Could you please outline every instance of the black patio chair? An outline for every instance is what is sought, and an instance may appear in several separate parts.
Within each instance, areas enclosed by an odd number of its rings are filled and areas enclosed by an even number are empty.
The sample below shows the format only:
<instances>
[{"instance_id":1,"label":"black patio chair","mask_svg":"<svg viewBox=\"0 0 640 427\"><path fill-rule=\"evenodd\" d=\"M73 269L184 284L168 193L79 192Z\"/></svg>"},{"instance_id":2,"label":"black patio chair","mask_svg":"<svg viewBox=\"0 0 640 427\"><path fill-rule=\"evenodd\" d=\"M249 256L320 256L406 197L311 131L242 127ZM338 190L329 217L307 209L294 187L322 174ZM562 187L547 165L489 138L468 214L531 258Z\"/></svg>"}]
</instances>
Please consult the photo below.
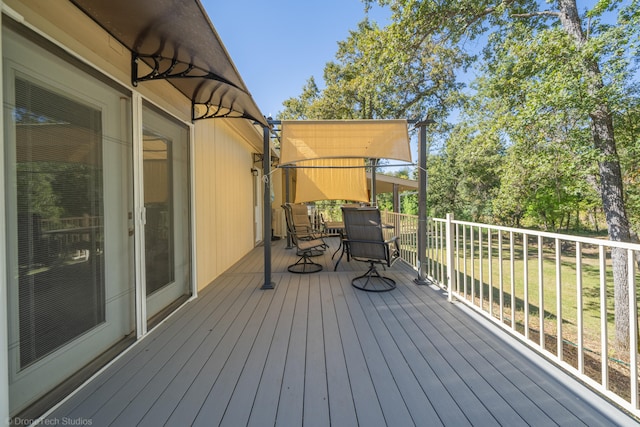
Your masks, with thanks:
<instances>
[{"instance_id":1,"label":"black patio chair","mask_svg":"<svg viewBox=\"0 0 640 427\"><path fill-rule=\"evenodd\" d=\"M366 208L342 208L346 234L345 243L347 247L348 257L354 260L369 263L369 268L365 274L352 279L352 286L365 291L376 292L390 291L396 287L395 280L381 275L376 266L391 267L399 257L399 238L394 236L390 239L385 240L383 236L383 227L380 212L377 208Z\"/></svg>"},{"instance_id":2,"label":"black patio chair","mask_svg":"<svg viewBox=\"0 0 640 427\"><path fill-rule=\"evenodd\" d=\"M323 269L322 265L314 262L310 258L317 255L318 250L321 254L325 246L325 242L321 239L317 238L310 238L308 231L305 229L296 229L293 219L293 214L290 204L283 205L288 232L291 237L291 240L297 249L297 254L300 258L293 264L287 267L289 272L300 274L305 274L318 272Z\"/></svg>"}]
</instances>

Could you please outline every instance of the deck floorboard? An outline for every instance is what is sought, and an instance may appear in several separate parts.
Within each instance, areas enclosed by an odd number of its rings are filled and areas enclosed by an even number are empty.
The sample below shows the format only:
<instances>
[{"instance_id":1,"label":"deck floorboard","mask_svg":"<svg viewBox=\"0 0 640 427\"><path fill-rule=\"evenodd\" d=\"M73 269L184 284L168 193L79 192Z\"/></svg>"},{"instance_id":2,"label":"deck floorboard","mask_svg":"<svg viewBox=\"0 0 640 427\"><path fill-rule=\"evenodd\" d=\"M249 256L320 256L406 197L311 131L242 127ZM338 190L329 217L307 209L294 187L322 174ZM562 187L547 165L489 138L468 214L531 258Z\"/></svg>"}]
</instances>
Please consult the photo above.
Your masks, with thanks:
<instances>
[{"instance_id":1,"label":"deck floorboard","mask_svg":"<svg viewBox=\"0 0 640 427\"><path fill-rule=\"evenodd\" d=\"M313 259L324 266L322 272L304 275L288 273L287 266L297 261L295 249L287 249L285 240L272 243L272 278L276 289L263 291L263 248L256 248L140 341L49 414L43 423L66 419L91 421L91 426L367 426L518 426L580 425L593 426L636 425L635 421L556 368L503 331L458 304L448 302L442 289L414 284L415 271L401 262L384 272L399 284L394 291L383 293L363 292L352 287L349 280L367 268L364 264L343 259L335 273L331 257L339 239L330 238L333 247Z\"/></svg>"}]
</instances>

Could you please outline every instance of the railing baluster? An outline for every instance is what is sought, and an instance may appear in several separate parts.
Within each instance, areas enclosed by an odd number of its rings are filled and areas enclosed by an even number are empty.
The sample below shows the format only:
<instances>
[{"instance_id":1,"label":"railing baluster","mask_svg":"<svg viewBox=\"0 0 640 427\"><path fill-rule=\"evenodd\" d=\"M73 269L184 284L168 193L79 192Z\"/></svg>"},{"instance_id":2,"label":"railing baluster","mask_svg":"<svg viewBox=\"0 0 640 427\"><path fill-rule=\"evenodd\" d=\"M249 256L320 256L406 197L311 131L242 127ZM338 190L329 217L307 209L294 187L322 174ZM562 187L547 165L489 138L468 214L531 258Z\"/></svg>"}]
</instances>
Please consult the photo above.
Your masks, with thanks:
<instances>
[{"instance_id":1,"label":"railing baluster","mask_svg":"<svg viewBox=\"0 0 640 427\"><path fill-rule=\"evenodd\" d=\"M634 409L638 409L638 322L636 289L635 270L635 264L634 251L628 248L627 253L628 277L629 319L630 331L629 329L630 341L630 362L631 404Z\"/></svg>"},{"instance_id":2,"label":"railing baluster","mask_svg":"<svg viewBox=\"0 0 640 427\"><path fill-rule=\"evenodd\" d=\"M499 316L500 322L503 323L504 321L504 287L503 264L503 241L502 232L498 230L498 240L499 272L499 295L500 299L499 310L500 308Z\"/></svg>"},{"instance_id":3,"label":"railing baluster","mask_svg":"<svg viewBox=\"0 0 640 427\"><path fill-rule=\"evenodd\" d=\"M474 227L470 225L470 256L471 260L470 269L470 287L471 301L475 306L475 244Z\"/></svg>"},{"instance_id":4,"label":"railing baluster","mask_svg":"<svg viewBox=\"0 0 640 427\"><path fill-rule=\"evenodd\" d=\"M431 230L432 222L427 219L425 226L426 238L425 236L426 246L426 260L424 268L426 277L431 277L431 268L432 258L430 249L431 247L430 240L432 235ZM420 254L418 254L418 260L420 260Z\"/></svg>"},{"instance_id":5,"label":"railing baluster","mask_svg":"<svg viewBox=\"0 0 640 427\"><path fill-rule=\"evenodd\" d=\"M459 294L460 292L460 255L459 240L460 240L459 236L460 226L457 224L455 224L455 236L456 254L455 259L456 257L456 270L455 268L456 276L456 293Z\"/></svg>"},{"instance_id":6,"label":"railing baluster","mask_svg":"<svg viewBox=\"0 0 640 427\"><path fill-rule=\"evenodd\" d=\"M441 236L440 231L440 223L434 223L434 230L435 250L433 254L434 260L434 270L433 275L437 281L441 281L440 268L438 264L439 260L440 238Z\"/></svg>"},{"instance_id":7,"label":"railing baluster","mask_svg":"<svg viewBox=\"0 0 640 427\"><path fill-rule=\"evenodd\" d=\"M430 232L428 238L431 243L430 248L430 264L429 275L432 279L437 280L437 270L436 266L437 258L437 227L435 222L431 222Z\"/></svg>"},{"instance_id":8,"label":"railing baluster","mask_svg":"<svg viewBox=\"0 0 640 427\"><path fill-rule=\"evenodd\" d=\"M528 235L525 233L522 234L523 244L523 279L524 295L523 299L524 305L524 325L525 337L529 340L529 299L528 264Z\"/></svg>"},{"instance_id":9,"label":"railing baluster","mask_svg":"<svg viewBox=\"0 0 640 427\"><path fill-rule=\"evenodd\" d=\"M607 323L608 319L607 306L607 294L606 271L606 253L604 245L599 245L600 296L601 346L601 383L605 390L609 390L608 377L608 327Z\"/></svg>"},{"instance_id":10,"label":"railing baluster","mask_svg":"<svg viewBox=\"0 0 640 427\"><path fill-rule=\"evenodd\" d=\"M482 227L478 227L478 237L479 259L479 306L482 311L484 304L484 288L483 265L483 236Z\"/></svg>"},{"instance_id":11,"label":"railing baluster","mask_svg":"<svg viewBox=\"0 0 640 427\"><path fill-rule=\"evenodd\" d=\"M562 321L562 292L561 269L561 242L559 238L555 238L556 254L555 264L556 280L556 322L557 344L557 352L556 354L560 361L563 361Z\"/></svg>"},{"instance_id":12,"label":"railing baluster","mask_svg":"<svg viewBox=\"0 0 640 427\"><path fill-rule=\"evenodd\" d=\"M488 229L488 266L489 286L488 284L489 290L489 317L493 318L493 270L492 263L493 265L492 250L492 235L493 233L491 229Z\"/></svg>"},{"instance_id":13,"label":"railing baluster","mask_svg":"<svg viewBox=\"0 0 640 427\"><path fill-rule=\"evenodd\" d=\"M447 269L447 278L448 300L453 301L453 294L456 288L457 279L454 258L455 257L453 241L455 238L455 227L452 223L453 218L453 214L447 214L446 221L446 247Z\"/></svg>"},{"instance_id":14,"label":"railing baluster","mask_svg":"<svg viewBox=\"0 0 640 427\"><path fill-rule=\"evenodd\" d=\"M440 281L444 282L446 280L445 263L445 251L446 229L446 223L439 222L440 234L439 257L440 263Z\"/></svg>"},{"instance_id":15,"label":"railing baluster","mask_svg":"<svg viewBox=\"0 0 640 427\"><path fill-rule=\"evenodd\" d=\"M434 267L433 276L435 281L442 283L443 279L441 273L440 257L441 237L441 225L438 221L438 223L434 223L434 250L433 254L434 260Z\"/></svg>"},{"instance_id":16,"label":"railing baluster","mask_svg":"<svg viewBox=\"0 0 640 427\"><path fill-rule=\"evenodd\" d=\"M417 250L413 250L415 251L412 251L413 261L413 265L417 267L418 261L418 257ZM417 232L413 233L412 234L412 242L413 246L412 246L414 249L417 248ZM413 224L413 230L417 230L418 228L418 219L414 217Z\"/></svg>"},{"instance_id":17,"label":"railing baluster","mask_svg":"<svg viewBox=\"0 0 640 427\"><path fill-rule=\"evenodd\" d=\"M578 371L582 374L584 374L584 345L583 302L582 267L582 246L581 242L576 242L576 292L577 326L578 366Z\"/></svg>"},{"instance_id":18,"label":"railing baluster","mask_svg":"<svg viewBox=\"0 0 640 427\"><path fill-rule=\"evenodd\" d=\"M544 291L544 271L543 267L544 257L543 246L544 242L543 238L540 234L538 237L538 283L539 303L538 301L539 309L539 335L540 346L543 351L546 347L545 334L545 327L544 322L545 318Z\"/></svg>"},{"instance_id":19,"label":"railing baluster","mask_svg":"<svg viewBox=\"0 0 640 427\"><path fill-rule=\"evenodd\" d=\"M516 330L516 302L515 279L515 255L514 238L514 234L512 230L509 233L510 244L509 242L510 252L510 282L511 304L511 326L514 331Z\"/></svg>"},{"instance_id":20,"label":"railing baluster","mask_svg":"<svg viewBox=\"0 0 640 427\"><path fill-rule=\"evenodd\" d=\"M417 268L418 264L417 249L417 237L418 221L417 217L413 217L410 222L411 226L411 230L413 231L410 236L410 241L412 250L410 251L411 255L412 265Z\"/></svg>"},{"instance_id":21,"label":"railing baluster","mask_svg":"<svg viewBox=\"0 0 640 427\"><path fill-rule=\"evenodd\" d=\"M463 293L465 300L467 297L467 261L467 237L466 239L467 231L466 233L467 227L463 225L463 236L462 240L463 252L463 275L464 289L464 293Z\"/></svg>"},{"instance_id":22,"label":"railing baluster","mask_svg":"<svg viewBox=\"0 0 640 427\"><path fill-rule=\"evenodd\" d=\"M434 246L435 246L433 242L437 241L436 234L437 230L435 222L431 221L429 231L427 238L427 240L432 243L429 246L430 250L429 263L429 268L428 277L435 279L436 274L434 273L435 269L435 253Z\"/></svg>"}]
</instances>

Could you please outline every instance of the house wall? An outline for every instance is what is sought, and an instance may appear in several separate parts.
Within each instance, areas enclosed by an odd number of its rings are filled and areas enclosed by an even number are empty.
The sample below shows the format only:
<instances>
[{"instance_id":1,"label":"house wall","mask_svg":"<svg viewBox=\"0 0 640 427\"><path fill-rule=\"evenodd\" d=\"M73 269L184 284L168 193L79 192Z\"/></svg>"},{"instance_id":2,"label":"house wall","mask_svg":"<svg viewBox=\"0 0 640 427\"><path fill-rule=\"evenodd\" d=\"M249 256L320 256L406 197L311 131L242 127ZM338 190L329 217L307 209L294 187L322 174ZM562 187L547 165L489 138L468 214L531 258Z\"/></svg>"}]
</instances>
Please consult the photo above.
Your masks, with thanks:
<instances>
[{"instance_id":1,"label":"house wall","mask_svg":"<svg viewBox=\"0 0 640 427\"><path fill-rule=\"evenodd\" d=\"M144 82L134 88L130 82L131 53L67 0L0 0L3 13L51 41L89 65L92 69L125 87L191 127L191 149L193 214L192 237L194 241L194 290L200 290L255 247L256 239L254 228L254 178L251 173L253 153L262 151L262 132L245 119L207 119L191 123L191 102L166 81ZM6 353L0 356L0 420L9 417ZM0 311L0 328L6 329L7 309L5 301ZM0 292L5 296L7 287L6 279L3 275L0 279ZM4 176L4 162L0 162L0 175Z\"/></svg>"},{"instance_id":2,"label":"house wall","mask_svg":"<svg viewBox=\"0 0 640 427\"><path fill-rule=\"evenodd\" d=\"M197 280L199 290L208 284L242 257L254 246L253 178L251 172L253 165L252 153L257 152L248 139L253 129L238 130L237 119L211 119L196 123L195 130L196 140L194 166L195 180L196 228Z\"/></svg>"}]
</instances>

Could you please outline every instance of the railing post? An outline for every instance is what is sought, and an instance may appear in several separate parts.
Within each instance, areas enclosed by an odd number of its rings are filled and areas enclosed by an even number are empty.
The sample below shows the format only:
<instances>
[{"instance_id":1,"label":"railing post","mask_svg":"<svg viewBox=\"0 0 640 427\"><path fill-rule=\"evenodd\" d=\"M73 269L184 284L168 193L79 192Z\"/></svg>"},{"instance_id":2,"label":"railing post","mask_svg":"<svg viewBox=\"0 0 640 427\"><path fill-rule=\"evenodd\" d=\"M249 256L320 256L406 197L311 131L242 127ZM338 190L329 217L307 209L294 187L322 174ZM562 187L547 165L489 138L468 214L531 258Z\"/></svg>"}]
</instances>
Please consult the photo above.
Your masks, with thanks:
<instances>
[{"instance_id":1,"label":"railing post","mask_svg":"<svg viewBox=\"0 0 640 427\"><path fill-rule=\"evenodd\" d=\"M453 225L454 215L455 214L449 213L446 216L446 246L447 282L448 300L453 302L453 292L456 288L457 274L455 270L454 244L455 236L454 223Z\"/></svg>"},{"instance_id":2,"label":"railing post","mask_svg":"<svg viewBox=\"0 0 640 427\"><path fill-rule=\"evenodd\" d=\"M419 128L418 145L418 153L419 161L418 170L419 184L417 242L417 268L418 276L413 280L416 284L421 285L428 284L425 273L426 261L426 233L427 211L426 202L427 180L427 149L426 126L434 122L429 119L415 124L416 128Z\"/></svg>"}]
</instances>

